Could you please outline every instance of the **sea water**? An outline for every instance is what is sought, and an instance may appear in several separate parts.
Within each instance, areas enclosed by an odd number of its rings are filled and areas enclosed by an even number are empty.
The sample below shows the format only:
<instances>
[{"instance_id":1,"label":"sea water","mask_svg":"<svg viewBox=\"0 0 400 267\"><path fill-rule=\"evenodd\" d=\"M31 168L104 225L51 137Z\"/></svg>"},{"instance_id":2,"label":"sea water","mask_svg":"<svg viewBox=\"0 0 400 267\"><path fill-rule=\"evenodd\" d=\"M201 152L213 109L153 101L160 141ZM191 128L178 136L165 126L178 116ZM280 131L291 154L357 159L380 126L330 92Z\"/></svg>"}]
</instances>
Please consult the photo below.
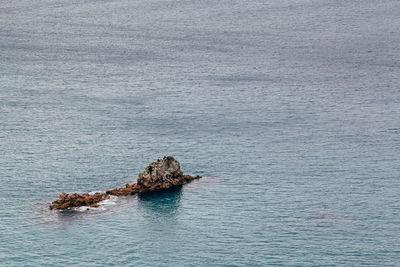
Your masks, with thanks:
<instances>
[{"instance_id":1,"label":"sea water","mask_svg":"<svg viewBox=\"0 0 400 267\"><path fill-rule=\"evenodd\" d=\"M399 266L400 260L400 2L396 0L377 1L373 0L335 1L318 0L210 1L134 0L1 0L0 9L0 266L352 266ZM110 199L96 209L67 212L50 211L47 206L62 193L101 191L131 183L149 163L166 155L172 155L179 161L185 173L201 175L205 178L171 191Z\"/></svg>"}]
</instances>

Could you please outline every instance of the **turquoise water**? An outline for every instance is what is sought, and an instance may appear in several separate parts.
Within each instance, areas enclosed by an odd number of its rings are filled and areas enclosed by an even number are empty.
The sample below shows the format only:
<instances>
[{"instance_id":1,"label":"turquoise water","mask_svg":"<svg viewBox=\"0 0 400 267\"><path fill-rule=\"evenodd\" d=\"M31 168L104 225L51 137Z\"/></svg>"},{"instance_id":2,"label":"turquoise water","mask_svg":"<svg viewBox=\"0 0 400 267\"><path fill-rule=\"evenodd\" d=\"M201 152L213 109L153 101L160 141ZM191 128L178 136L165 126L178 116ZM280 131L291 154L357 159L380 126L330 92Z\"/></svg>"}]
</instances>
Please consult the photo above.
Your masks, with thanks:
<instances>
[{"instance_id":1,"label":"turquoise water","mask_svg":"<svg viewBox=\"0 0 400 267\"><path fill-rule=\"evenodd\" d=\"M396 1L325 1L319 0L223 1L162 1L158 0L70 1L60 0L16 1L2 0L0 7L0 266L272 266L397 266L400 261L400 33L400 3ZM185 173L203 175L204 178L172 191L112 199L97 209L72 213L49 211L46 206L62 192L87 192L118 187L130 182L153 160L170 154L179 160Z\"/></svg>"}]
</instances>

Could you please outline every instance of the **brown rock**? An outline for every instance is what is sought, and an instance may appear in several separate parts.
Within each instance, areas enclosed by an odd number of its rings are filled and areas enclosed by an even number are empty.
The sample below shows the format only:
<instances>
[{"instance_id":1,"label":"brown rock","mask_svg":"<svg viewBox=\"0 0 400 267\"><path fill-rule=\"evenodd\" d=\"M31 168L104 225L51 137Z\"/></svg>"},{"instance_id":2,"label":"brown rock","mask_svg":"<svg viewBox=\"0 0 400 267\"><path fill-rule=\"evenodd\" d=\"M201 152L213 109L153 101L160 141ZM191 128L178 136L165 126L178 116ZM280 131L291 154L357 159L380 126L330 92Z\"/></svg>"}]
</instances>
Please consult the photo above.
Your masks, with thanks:
<instances>
[{"instance_id":1,"label":"brown rock","mask_svg":"<svg viewBox=\"0 0 400 267\"><path fill-rule=\"evenodd\" d=\"M201 178L201 176L192 176L183 174L180 168L180 163L171 156L167 156L148 165L144 171L138 177L136 183L132 184L126 184L125 187L112 189L108 190L104 193L87 194L68 194L64 192L60 194L59 199L55 201L50 205L50 209L69 209L73 210L77 207L83 206L98 207L100 202L109 198L109 195L122 196L131 195L137 193L160 190L182 185L187 183L195 179Z\"/></svg>"},{"instance_id":2,"label":"brown rock","mask_svg":"<svg viewBox=\"0 0 400 267\"><path fill-rule=\"evenodd\" d=\"M96 204L110 197L107 194L103 193L96 193L91 195L86 193L81 195L76 193L72 194L68 194L64 192L60 194L59 199L55 201L50 205L50 209L65 209L69 208L71 209L82 206L96 207L99 204Z\"/></svg>"}]
</instances>

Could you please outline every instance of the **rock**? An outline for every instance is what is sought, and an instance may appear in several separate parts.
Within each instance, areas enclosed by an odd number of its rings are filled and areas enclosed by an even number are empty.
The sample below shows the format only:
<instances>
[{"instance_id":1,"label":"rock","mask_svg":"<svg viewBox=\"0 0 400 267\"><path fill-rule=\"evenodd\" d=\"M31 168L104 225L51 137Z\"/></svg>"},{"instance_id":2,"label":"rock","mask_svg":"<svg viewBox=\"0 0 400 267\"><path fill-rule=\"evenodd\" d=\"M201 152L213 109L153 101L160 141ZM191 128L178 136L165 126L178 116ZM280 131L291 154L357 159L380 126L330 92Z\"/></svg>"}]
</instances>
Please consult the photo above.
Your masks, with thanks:
<instances>
[{"instance_id":1,"label":"rock","mask_svg":"<svg viewBox=\"0 0 400 267\"><path fill-rule=\"evenodd\" d=\"M183 184L183 174L180 168L180 163L171 156L167 156L162 159L152 163L146 167L145 171L141 173L137 179L137 184L144 190L152 191L159 189L166 189L179 184Z\"/></svg>"},{"instance_id":2,"label":"rock","mask_svg":"<svg viewBox=\"0 0 400 267\"><path fill-rule=\"evenodd\" d=\"M96 193L92 195L87 194L73 194L61 193L58 200L54 201L50 206L50 209L75 209L76 207L85 206L94 207L99 206L98 203L110 197L108 195L123 196L165 189L185 184L195 179L201 178L201 176L192 176L183 174L180 168L180 163L171 156L167 156L148 165L143 172L139 174L136 183L130 184L126 184L125 187L112 189L108 190L104 193Z\"/></svg>"},{"instance_id":3,"label":"rock","mask_svg":"<svg viewBox=\"0 0 400 267\"><path fill-rule=\"evenodd\" d=\"M51 203L50 209L68 209L66 208L73 209L82 206L97 207L100 205L96 204L110 197L107 194L103 193L96 193L91 195L86 193L87 194L79 194L75 193L73 194L69 194L62 192L59 197L59 199Z\"/></svg>"},{"instance_id":4,"label":"rock","mask_svg":"<svg viewBox=\"0 0 400 267\"><path fill-rule=\"evenodd\" d=\"M130 195L132 194L171 188L171 187L185 184L195 179L202 178L199 176L192 176L183 174L180 168L180 163L171 156L168 156L151 163L148 165L142 173L140 173L135 184L126 184L126 186L122 188L111 189L106 191L107 194L120 196L123 195Z\"/></svg>"},{"instance_id":5,"label":"rock","mask_svg":"<svg viewBox=\"0 0 400 267\"><path fill-rule=\"evenodd\" d=\"M110 195L121 196L131 195L136 193L140 193L141 189L136 183L134 184L128 184L124 187L123 188L119 188L111 189L106 191L106 194Z\"/></svg>"}]
</instances>

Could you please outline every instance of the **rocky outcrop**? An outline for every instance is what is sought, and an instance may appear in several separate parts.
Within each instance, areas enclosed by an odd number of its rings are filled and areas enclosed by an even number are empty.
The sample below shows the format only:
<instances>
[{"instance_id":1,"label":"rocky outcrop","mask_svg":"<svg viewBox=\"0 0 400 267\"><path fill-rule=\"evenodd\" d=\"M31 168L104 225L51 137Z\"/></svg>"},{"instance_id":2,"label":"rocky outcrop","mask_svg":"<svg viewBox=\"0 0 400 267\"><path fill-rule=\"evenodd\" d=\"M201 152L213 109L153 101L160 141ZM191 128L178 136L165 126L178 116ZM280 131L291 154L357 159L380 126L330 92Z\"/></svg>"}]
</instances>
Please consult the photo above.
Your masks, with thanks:
<instances>
[{"instance_id":1,"label":"rocky outcrop","mask_svg":"<svg viewBox=\"0 0 400 267\"><path fill-rule=\"evenodd\" d=\"M51 203L50 209L63 209L74 208L82 206L94 207L98 207L99 205L98 203L108 198L109 198L105 193L85 194L78 194L76 193L72 194L68 194L64 192L62 192L59 197L59 199Z\"/></svg>"},{"instance_id":2,"label":"rocky outcrop","mask_svg":"<svg viewBox=\"0 0 400 267\"><path fill-rule=\"evenodd\" d=\"M110 197L108 195L123 196L146 192L166 189L185 184L195 179L202 178L199 176L192 176L183 174L180 168L180 163L171 156L167 156L148 165L144 171L137 178L136 183L130 184L126 184L125 187L112 189L108 190L104 193L86 194L71 194L61 193L58 200L54 201L50 206L50 209L75 209L76 207L85 206L94 207L98 206L98 203Z\"/></svg>"},{"instance_id":3,"label":"rocky outcrop","mask_svg":"<svg viewBox=\"0 0 400 267\"><path fill-rule=\"evenodd\" d=\"M171 187L185 184L195 179L201 178L198 176L192 176L183 174L180 168L180 163L171 156L167 156L152 163L148 165L144 171L137 177L136 183L132 184L126 184L126 186L122 188L111 189L106 191L106 194L114 195L118 196L125 195L130 195L132 194L171 188Z\"/></svg>"}]
</instances>

